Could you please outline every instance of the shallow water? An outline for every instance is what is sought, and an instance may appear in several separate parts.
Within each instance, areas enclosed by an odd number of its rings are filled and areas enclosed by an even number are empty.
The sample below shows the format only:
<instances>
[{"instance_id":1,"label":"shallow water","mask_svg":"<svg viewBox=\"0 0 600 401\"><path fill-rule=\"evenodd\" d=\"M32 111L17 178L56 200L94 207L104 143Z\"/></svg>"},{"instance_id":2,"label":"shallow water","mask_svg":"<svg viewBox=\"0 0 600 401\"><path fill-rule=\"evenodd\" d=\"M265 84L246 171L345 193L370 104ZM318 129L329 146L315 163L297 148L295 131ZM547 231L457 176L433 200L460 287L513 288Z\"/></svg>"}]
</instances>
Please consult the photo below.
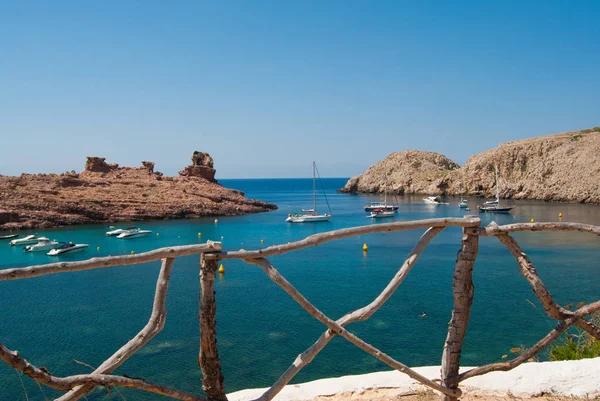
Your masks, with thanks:
<instances>
[{"instance_id":1,"label":"shallow water","mask_svg":"<svg viewBox=\"0 0 600 401\"><path fill-rule=\"evenodd\" d=\"M90 372L89 368L74 360L96 366L139 331L149 318L159 262L111 268L0 283L0 342L57 375ZM314 233L358 225L379 224L366 218L361 206L378 196L358 196L334 193L345 183L345 179L322 180L334 217L329 223L291 225L283 222L289 212L312 206L312 179L284 180L222 180L223 185L245 191L248 196L278 204L279 211L248 216L212 218L192 220L144 222L137 225L155 231L151 237L127 240L105 237L106 225L92 225L39 231L53 239L91 244L87 251L58 260L76 260L99 256L135 253L170 245L199 243L209 239L222 240L225 250L250 249L298 240ZM224 262L226 273L216 281L218 340L227 391L271 385L299 354L316 340L324 329L256 267L230 260ZM352 332L409 366L439 364L452 304L452 270L460 242L460 229L447 229L432 242L398 291L370 320L348 326ZM274 264L308 299L334 319L371 301L388 283L423 230L348 238L270 259ZM511 255L495 238L482 238L475 268L475 299L462 362L471 365L497 361L513 347L532 345L555 325L547 318ZM200 388L201 374L196 362L198 350L198 257L177 258L172 276L167 302L168 314L165 330L116 371L195 392ZM513 234L530 257L556 300L562 304L596 301L600 296L600 280L598 236L579 233L537 233ZM336 337L292 382L301 382L323 377L362 373L389 368L342 339ZM529 221L556 221L560 212L564 220L600 224L599 206L534 202L516 202L517 208L509 215L481 215L483 226L495 219L499 224ZM397 198L401 205L396 221L448 216L459 217L467 213L454 206L430 206L423 204L420 196ZM47 263L56 260L43 254L30 254L1 243L0 262L2 268ZM17 372L0 364L0 400L25 400ZM141 392L120 390L128 401L162 399ZM23 378L30 400L44 400L44 396L31 380ZM96 390L88 399L94 400L109 399L105 391ZM318 210L326 211L325 198L319 196ZM362 252L363 243L370 245L368 254ZM44 388L47 398L57 393ZM121 399L113 391L111 399ZM418 317L425 310L427 318Z\"/></svg>"}]
</instances>

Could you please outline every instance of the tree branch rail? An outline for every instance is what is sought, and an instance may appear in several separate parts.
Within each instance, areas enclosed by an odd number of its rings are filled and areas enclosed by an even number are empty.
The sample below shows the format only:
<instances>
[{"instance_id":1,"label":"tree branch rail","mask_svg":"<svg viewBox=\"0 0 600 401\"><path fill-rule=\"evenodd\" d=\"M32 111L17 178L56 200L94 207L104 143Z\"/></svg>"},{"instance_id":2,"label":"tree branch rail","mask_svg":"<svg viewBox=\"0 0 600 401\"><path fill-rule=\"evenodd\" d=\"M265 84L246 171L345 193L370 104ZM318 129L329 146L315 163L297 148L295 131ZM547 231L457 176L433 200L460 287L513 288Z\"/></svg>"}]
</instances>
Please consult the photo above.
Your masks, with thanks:
<instances>
[{"instance_id":1,"label":"tree branch rail","mask_svg":"<svg viewBox=\"0 0 600 401\"><path fill-rule=\"evenodd\" d=\"M584 318L600 310L600 301L584 305L574 311L562 307L555 302L531 261L510 233L522 231L578 231L600 235L600 227L586 224L553 222L511 224L502 226L492 223L484 228L480 227L481 221L476 215L462 218L442 218L354 227L312 235L296 242L273 246L258 250L223 252L221 243L209 241L204 244L162 248L140 254L95 258L83 261L58 263L0 270L0 281L34 278L45 275L144 263L162 260L161 268L157 279L152 311L147 324L139 333L109 357L89 375L53 376L47 369L36 367L19 354L0 343L0 359L16 370L28 376L38 383L64 392L56 401L74 401L80 399L97 387L127 387L188 401L227 401L217 345L216 324L216 300L213 290L215 272L219 260L238 259L257 266L309 314L327 328L313 345L297 356L290 366L268 390L254 401L271 401L337 334L373 357L443 395L446 401L456 401L462 394L458 384L469 378L490 372L511 370L536 355L551 344L570 327L576 326L600 340L600 328ZM462 231L462 246L458 252L453 278L454 305L442 358L441 381L425 377L356 336L345 328L348 324L369 319L398 289L430 242L447 227L459 227ZM305 298L266 258L353 236L400 231L426 229L388 284L372 302L335 320L328 317ZM472 275L481 236L495 236L511 253L519 266L519 272L529 283L549 318L558 321L556 327L534 345L512 360L484 365L459 374L460 358L474 295ZM198 362L203 374L202 388L207 396L192 394L142 379L110 374L156 336L165 326L167 311L165 307L169 282L176 256L200 255L200 341Z\"/></svg>"}]
</instances>

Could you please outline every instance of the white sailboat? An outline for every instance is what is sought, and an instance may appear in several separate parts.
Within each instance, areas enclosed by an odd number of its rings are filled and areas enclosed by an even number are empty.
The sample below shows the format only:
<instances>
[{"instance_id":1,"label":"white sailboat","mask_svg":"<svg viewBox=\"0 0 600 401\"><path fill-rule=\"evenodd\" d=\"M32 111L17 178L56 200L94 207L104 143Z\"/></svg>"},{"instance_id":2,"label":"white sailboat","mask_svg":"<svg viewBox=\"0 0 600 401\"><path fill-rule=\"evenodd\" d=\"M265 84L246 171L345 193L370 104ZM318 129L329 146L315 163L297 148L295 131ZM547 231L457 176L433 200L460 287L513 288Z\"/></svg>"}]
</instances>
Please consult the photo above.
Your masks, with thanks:
<instances>
[{"instance_id":1,"label":"white sailboat","mask_svg":"<svg viewBox=\"0 0 600 401\"><path fill-rule=\"evenodd\" d=\"M330 210L329 213L319 214L316 207L316 164L313 160L313 209L302 209L300 212L296 213L289 214L287 218L286 217L286 222L293 223L318 222L323 222L330 221L332 215Z\"/></svg>"},{"instance_id":2,"label":"white sailboat","mask_svg":"<svg viewBox=\"0 0 600 401\"><path fill-rule=\"evenodd\" d=\"M398 206L393 204L389 205L387 203L387 185L385 185L384 188L384 203L378 202L372 202L364 207L365 211L370 212L372 212L378 210L378 209L382 209L386 211L394 211L398 210Z\"/></svg>"},{"instance_id":3,"label":"white sailboat","mask_svg":"<svg viewBox=\"0 0 600 401\"><path fill-rule=\"evenodd\" d=\"M499 189L499 185L498 170L497 164L495 164L496 191L496 199L492 201L488 201L482 206L478 206L479 212L488 212L503 213L507 213L514 208L511 206L500 207Z\"/></svg>"},{"instance_id":4,"label":"white sailboat","mask_svg":"<svg viewBox=\"0 0 600 401\"><path fill-rule=\"evenodd\" d=\"M371 214L366 217L371 218L384 218L395 217L395 214L398 207L394 207L393 205L387 205L387 186L384 186L384 203L381 207L371 210Z\"/></svg>"}]
</instances>

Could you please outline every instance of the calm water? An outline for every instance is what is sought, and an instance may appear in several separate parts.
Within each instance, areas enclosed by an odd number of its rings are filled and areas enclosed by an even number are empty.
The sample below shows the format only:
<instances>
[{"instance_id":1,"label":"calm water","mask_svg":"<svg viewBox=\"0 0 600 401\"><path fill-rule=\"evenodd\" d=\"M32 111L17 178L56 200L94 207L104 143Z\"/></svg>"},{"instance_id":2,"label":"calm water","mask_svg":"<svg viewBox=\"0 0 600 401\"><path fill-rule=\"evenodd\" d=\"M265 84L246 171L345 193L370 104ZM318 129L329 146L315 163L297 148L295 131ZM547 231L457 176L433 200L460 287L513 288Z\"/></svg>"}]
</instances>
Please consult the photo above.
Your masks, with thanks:
<instances>
[{"instance_id":1,"label":"calm water","mask_svg":"<svg viewBox=\"0 0 600 401\"><path fill-rule=\"evenodd\" d=\"M158 263L55 275L26 280L0 283L0 342L21 352L29 361L58 375L90 372L74 360L97 366L143 327L150 315ZM87 252L70 256L68 260L140 252L167 245L200 243L208 239L222 240L226 250L255 249L263 246L297 240L314 233L357 225L378 224L366 218L361 206L377 197L336 194L346 179L322 180L335 218L329 223L290 225L283 222L288 212L312 206L312 180L222 180L223 185L244 190L248 196L276 203L280 209L271 213L215 219L147 222L138 225L160 235L131 240L104 237L107 226L99 225L38 231L54 239L91 244ZM218 310L218 338L227 391L271 385L299 354L312 344L324 329L257 268L238 261L225 261L226 272L216 283ZM410 366L439 364L452 304L451 277L460 239L460 229L447 229L433 241L398 291L369 321L350 325L352 332ZM388 283L423 230L351 238L272 258L276 267L315 305L334 319L371 301ZM511 255L495 238L482 238L474 275L475 301L463 356L463 364L480 364L499 360L511 347L532 345L553 327L553 321L547 318ZM116 372L192 391L200 389L201 374L196 362L199 341L198 314L198 257L177 258L167 300L168 315L165 329ZM563 304L596 301L600 296L600 254L597 236L575 233L519 233L514 235L529 255L557 301ZM301 382L324 377L388 370L387 366L337 337L293 381ZM494 218L500 224L524 221L556 221L560 211L564 220L600 224L600 207L537 202L519 202L511 215L482 215L484 226ZM464 215L456 206L426 206L419 197L399 197L401 205L396 221ZM0 244L0 267L18 267L55 261L42 254L29 254L7 244ZM17 372L0 363L0 400L26 400ZM44 400L44 396L31 380L22 377L30 400ZM120 390L128 401L164 399L140 392ZM96 390L89 400L108 400L107 392ZM319 210L327 210L323 197L319 197ZM362 254L362 243L369 243L369 253ZM44 387L48 399L57 393ZM121 399L113 391L111 399ZM418 317L425 310L427 318Z\"/></svg>"}]
</instances>

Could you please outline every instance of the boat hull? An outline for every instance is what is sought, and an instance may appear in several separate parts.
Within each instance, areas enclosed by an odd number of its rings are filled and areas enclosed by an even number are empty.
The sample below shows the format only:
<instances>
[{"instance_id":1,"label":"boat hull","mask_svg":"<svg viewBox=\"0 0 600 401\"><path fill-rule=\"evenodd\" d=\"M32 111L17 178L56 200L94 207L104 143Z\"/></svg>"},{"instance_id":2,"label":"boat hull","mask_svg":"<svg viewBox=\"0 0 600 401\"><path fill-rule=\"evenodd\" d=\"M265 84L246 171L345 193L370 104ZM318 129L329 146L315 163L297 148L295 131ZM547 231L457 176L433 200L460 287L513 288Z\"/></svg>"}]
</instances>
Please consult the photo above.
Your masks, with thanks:
<instances>
[{"instance_id":1,"label":"boat hull","mask_svg":"<svg viewBox=\"0 0 600 401\"><path fill-rule=\"evenodd\" d=\"M15 238L19 236L21 234L10 234L8 235L0 236L0 240L5 240Z\"/></svg>"},{"instance_id":2,"label":"boat hull","mask_svg":"<svg viewBox=\"0 0 600 401\"><path fill-rule=\"evenodd\" d=\"M67 255L84 251L89 245L85 244L77 244L76 246L68 248L62 248L54 249L50 250L47 254L49 256L54 256Z\"/></svg>"},{"instance_id":3,"label":"boat hull","mask_svg":"<svg viewBox=\"0 0 600 401\"><path fill-rule=\"evenodd\" d=\"M479 208L478 206L479 212L486 213L508 213L514 208L512 207L493 207L480 206Z\"/></svg>"},{"instance_id":4,"label":"boat hull","mask_svg":"<svg viewBox=\"0 0 600 401\"><path fill-rule=\"evenodd\" d=\"M375 219L387 218L391 218L395 217L395 213L391 212L385 212L381 213L371 213L371 215L367 217Z\"/></svg>"},{"instance_id":5,"label":"boat hull","mask_svg":"<svg viewBox=\"0 0 600 401\"><path fill-rule=\"evenodd\" d=\"M387 206L381 205L372 205L370 206L365 206L364 210L368 212L371 212L378 209L389 210L396 211L400 207L396 206L386 205Z\"/></svg>"},{"instance_id":6,"label":"boat hull","mask_svg":"<svg viewBox=\"0 0 600 401\"><path fill-rule=\"evenodd\" d=\"M323 222L329 222L332 216L330 215L300 215L298 216L290 216L289 215L285 222L294 223L302 223Z\"/></svg>"},{"instance_id":7,"label":"boat hull","mask_svg":"<svg viewBox=\"0 0 600 401\"><path fill-rule=\"evenodd\" d=\"M37 244L38 243L38 239L33 236L29 236L24 238L10 241L10 245L12 246L25 245Z\"/></svg>"}]
</instances>

